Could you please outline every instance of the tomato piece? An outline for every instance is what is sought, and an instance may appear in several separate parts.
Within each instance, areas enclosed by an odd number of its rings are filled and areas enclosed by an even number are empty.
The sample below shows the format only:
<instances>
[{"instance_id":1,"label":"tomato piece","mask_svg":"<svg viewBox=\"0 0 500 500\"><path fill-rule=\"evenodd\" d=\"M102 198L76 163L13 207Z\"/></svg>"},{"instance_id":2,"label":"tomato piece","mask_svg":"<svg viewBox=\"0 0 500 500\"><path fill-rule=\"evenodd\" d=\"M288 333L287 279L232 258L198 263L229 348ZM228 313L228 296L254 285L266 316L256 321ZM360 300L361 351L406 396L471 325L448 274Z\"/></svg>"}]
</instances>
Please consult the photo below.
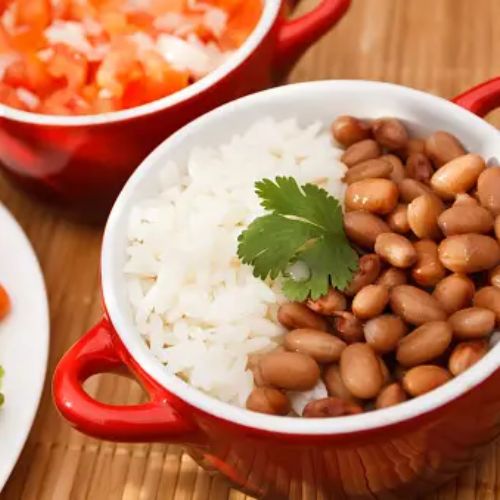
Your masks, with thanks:
<instances>
[{"instance_id":1,"label":"tomato piece","mask_svg":"<svg viewBox=\"0 0 500 500\"><path fill-rule=\"evenodd\" d=\"M55 83L48 72L45 64L34 54L26 54L20 59L15 61L9 65L5 71L4 78L5 83L13 87L23 87L41 96L45 96L55 89Z\"/></svg>"},{"instance_id":2,"label":"tomato piece","mask_svg":"<svg viewBox=\"0 0 500 500\"><path fill-rule=\"evenodd\" d=\"M129 25L127 21L127 17L125 13L118 11L105 11L100 14L100 21L104 29L108 34L110 36L114 36L128 34L134 31L133 27Z\"/></svg>"},{"instance_id":3,"label":"tomato piece","mask_svg":"<svg viewBox=\"0 0 500 500\"><path fill-rule=\"evenodd\" d=\"M25 53L35 52L46 47L46 39L42 29L35 27L24 27L17 30L11 37L11 44L13 49L18 52Z\"/></svg>"},{"instance_id":4,"label":"tomato piece","mask_svg":"<svg viewBox=\"0 0 500 500\"><path fill-rule=\"evenodd\" d=\"M47 69L50 75L55 78L60 78L65 80L68 88L73 89L79 89L86 84L88 67L87 60L82 54L63 44L56 44L53 48L54 53L47 63Z\"/></svg>"},{"instance_id":5,"label":"tomato piece","mask_svg":"<svg viewBox=\"0 0 500 500\"><path fill-rule=\"evenodd\" d=\"M10 298L7 292L4 287L0 284L0 320L4 319L10 311L11 309L11 303Z\"/></svg>"},{"instance_id":6,"label":"tomato piece","mask_svg":"<svg viewBox=\"0 0 500 500\"><path fill-rule=\"evenodd\" d=\"M249 2L245 1L241 1L238 5L231 8L226 30L219 41L222 48L232 50L240 47L252 32L258 23L262 12L262 6L261 2L255 1ZM225 11L229 10L221 6Z\"/></svg>"},{"instance_id":7,"label":"tomato piece","mask_svg":"<svg viewBox=\"0 0 500 500\"><path fill-rule=\"evenodd\" d=\"M154 17L149 13L141 11L137 11L133 12L130 12L126 14L127 23L137 29L150 33L154 31Z\"/></svg>"},{"instance_id":8,"label":"tomato piece","mask_svg":"<svg viewBox=\"0 0 500 500\"><path fill-rule=\"evenodd\" d=\"M75 115L88 114L92 111L90 105L78 93L71 89L67 88L63 88L54 92L42 102L38 111L42 113L57 115Z\"/></svg>"},{"instance_id":9,"label":"tomato piece","mask_svg":"<svg viewBox=\"0 0 500 500\"><path fill-rule=\"evenodd\" d=\"M16 26L24 26L41 30L48 26L51 21L51 7L50 0L17 0L16 7Z\"/></svg>"}]
</instances>

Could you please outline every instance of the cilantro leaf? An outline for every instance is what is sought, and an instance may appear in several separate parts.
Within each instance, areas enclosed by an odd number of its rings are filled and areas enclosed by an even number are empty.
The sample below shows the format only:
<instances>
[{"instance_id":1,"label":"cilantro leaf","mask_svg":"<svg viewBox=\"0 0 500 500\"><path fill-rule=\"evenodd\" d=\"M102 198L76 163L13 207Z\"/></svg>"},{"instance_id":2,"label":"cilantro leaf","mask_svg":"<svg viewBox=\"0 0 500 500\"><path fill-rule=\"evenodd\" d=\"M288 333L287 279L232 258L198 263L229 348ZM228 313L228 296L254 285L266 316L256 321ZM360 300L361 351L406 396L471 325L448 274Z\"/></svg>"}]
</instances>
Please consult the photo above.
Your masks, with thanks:
<instances>
[{"instance_id":1,"label":"cilantro leaf","mask_svg":"<svg viewBox=\"0 0 500 500\"><path fill-rule=\"evenodd\" d=\"M272 212L253 221L247 229L239 235L238 255L242 262L253 266L253 274L263 280L270 276L273 280L280 275L284 277L283 292L291 300L301 301L310 296L315 299L325 294L330 286L342 289L348 285L357 266L357 254L350 246L344 231L341 206L338 201L324 190L312 184L299 186L293 177L278 177L274 180L264 179L256 183L256 192L261 199L262 206ZM310 276L306 281L295 281L286 275L287 266L300 259L309 266Z\"/></svg>"}]
</instances>

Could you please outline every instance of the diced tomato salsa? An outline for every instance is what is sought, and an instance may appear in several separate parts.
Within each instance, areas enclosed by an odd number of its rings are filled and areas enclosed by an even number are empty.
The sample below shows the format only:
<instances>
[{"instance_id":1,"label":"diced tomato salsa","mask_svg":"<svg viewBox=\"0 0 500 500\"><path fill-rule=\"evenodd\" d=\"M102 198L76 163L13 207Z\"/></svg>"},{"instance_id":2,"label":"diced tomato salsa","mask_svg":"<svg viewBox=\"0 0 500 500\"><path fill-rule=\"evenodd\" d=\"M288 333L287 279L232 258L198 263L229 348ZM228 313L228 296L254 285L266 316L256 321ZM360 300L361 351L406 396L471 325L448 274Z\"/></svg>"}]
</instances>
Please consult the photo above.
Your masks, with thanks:
<instances>
[{"instance_id":1,"label":"diced tomato salsa","mask_svg":"<svg viewBox=\"0 0 500 500\"><path fill-rule=\"evenodd\" d=\"M246 39L255 27L262 12L262 0L0 0L0 102L19 109L40 113L63 115L93 114L129 108L155 100L181 90L212 71L229 57Z\"/></svg>"},{"instance_id":2,"label":"diced tomato salsa","mask_svg":"<svg viewBox=\"0 0 500 500\"><path fill-rule=\"evenodd\" d=\"M0 284L0 320L2 320L9 313L11 306L10 299L8 294L4 287Z\"/></svg>"}]
</instances>

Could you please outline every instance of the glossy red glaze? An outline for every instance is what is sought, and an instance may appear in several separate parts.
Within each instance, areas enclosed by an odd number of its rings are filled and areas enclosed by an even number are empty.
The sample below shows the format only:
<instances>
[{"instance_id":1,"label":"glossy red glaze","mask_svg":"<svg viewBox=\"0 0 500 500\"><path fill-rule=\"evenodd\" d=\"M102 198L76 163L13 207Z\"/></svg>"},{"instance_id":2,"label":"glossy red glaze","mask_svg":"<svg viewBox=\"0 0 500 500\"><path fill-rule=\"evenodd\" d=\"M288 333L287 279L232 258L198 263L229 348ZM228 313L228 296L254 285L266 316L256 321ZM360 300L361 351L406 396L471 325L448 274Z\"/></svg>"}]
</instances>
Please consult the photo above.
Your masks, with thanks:
<instances>
[{"instance_id":1,"label":"glossy red glaze","mask_svg":"<svg viewBox=\"0 0 500 500\"><path fill-rule=\"evenodd\" d=\"M107 319L103 319L101 323L84 336L63 358L56 369L53 386L54 400L60 412L77 429L96 437L122 441L172 441L184 443L192 456L204 468L221 472L239 488L260 497L274 500L321 498L329 499L366 498L414 498L446 481L477 457L483 447L500 433L500 400L498 393L500 370L452 401L433 410L410 419L368 430L339 434L305 435L265 431L221 419L181 400L149 377L131 356ZM93 400L82 389L83 381L92 374L114 370L126 367L144 386L152 399L148 404L133 406L110 406ZM487 101L480 109L482 114L490 111L497 101L487 96L481 86L459 97L474 106Z\"/></svg>"},{"instance_id":2,"label":"glossy red glaze","mask_svg":"<svg viewBox=\"0 0 500 500\"><path fill-rule=\"evenodd\" d=\"M222 104L242 96L268 87L288 72L301 54L339 20L348 8L351 0L322 0L315 10L293 21L286 21L284 16L286 1L282 0L282 15L276 18L267 33L251 54L221 80L198 94L173 105L169 105L156 112L114 122L84 126L80 125L45 125L23 122L12 118L0 117L0 165L23 186L53 202L75 208L89 217L105 214L128 177L147 155L167 137L193 119Z\"/></svg>"}]
</instances>

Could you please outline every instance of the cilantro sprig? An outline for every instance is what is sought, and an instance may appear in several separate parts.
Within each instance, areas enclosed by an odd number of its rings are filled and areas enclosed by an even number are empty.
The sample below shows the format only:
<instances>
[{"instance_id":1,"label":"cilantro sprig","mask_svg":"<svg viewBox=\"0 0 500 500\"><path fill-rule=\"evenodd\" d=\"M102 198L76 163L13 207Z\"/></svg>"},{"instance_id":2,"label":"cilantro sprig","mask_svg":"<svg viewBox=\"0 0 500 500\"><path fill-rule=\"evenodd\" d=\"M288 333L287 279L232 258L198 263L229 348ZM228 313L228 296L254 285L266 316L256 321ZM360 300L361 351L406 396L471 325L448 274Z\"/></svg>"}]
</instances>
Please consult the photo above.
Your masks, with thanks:
<instances>
[{"instance_id":1,"label":"cilantro sprig","mask_svg":"<svg viewBox=\"0 0 500 500\"><path fill-rule=\"evenodd\" d=\"M253 266L253 275L262 279L283 277L283 292L289 300L302 301L309 297L316 299L327 293L330 286L343 290L349 283L356 269L358 258L356 253L349 244L343 228L342 210L338 200L323 189L313 184L298 185L293 177L277 177L274 181L266 179L256 182L255 187L263 207L270 212L256 219L239 235L238 256L242 262ZM302 261L309 267L310 275L306 281L296 281L287 274L288 267L296 261Z\"/></svg>"}]
</instances>

